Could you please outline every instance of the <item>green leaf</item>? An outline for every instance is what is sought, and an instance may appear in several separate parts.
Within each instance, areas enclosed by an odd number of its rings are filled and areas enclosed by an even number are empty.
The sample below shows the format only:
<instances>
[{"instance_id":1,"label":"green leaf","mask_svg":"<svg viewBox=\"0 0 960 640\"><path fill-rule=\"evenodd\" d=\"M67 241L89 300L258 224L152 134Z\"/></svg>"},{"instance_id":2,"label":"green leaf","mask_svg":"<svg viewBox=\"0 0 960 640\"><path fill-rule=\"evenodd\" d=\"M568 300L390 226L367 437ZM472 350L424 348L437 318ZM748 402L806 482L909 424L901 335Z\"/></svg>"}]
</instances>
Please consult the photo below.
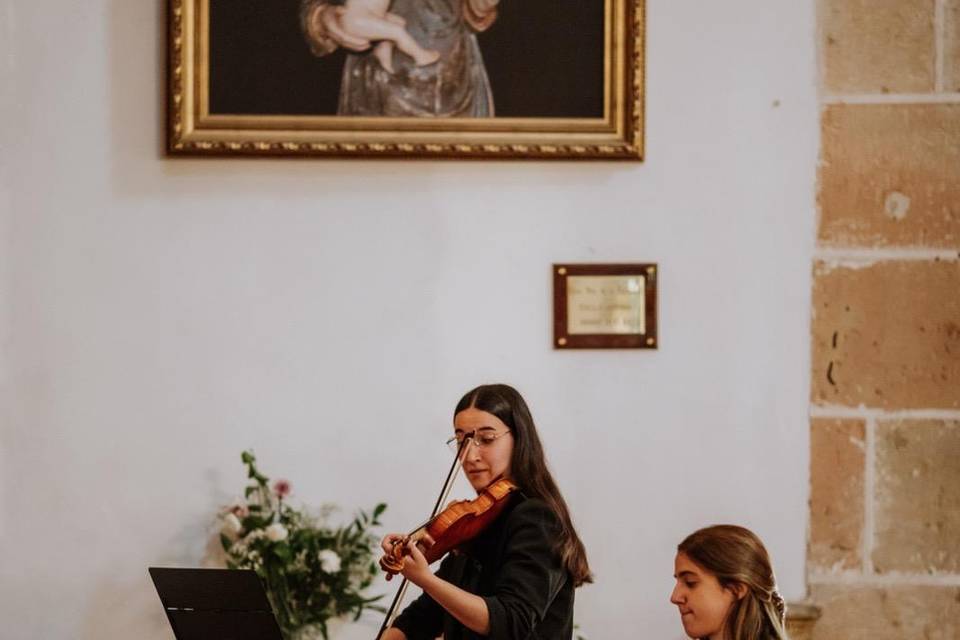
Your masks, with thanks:
<instances>
[{"instance_id":1,"label":"green leaf","mask_svg":"<svg viewBox=\"0 0 960 640\"><path fill-rule=\"evenodd\" d=\"M233 543L227 536L221 533L219 537L222 547L225 551L229 551Z\"/></svg>"},{"instance_id":2,"label":"green leaf","mask_svg":"<svg viewBox=\"0 0 960 640\"><path fill-rule=\"evenodd\" d=\"M243 529L247 531L260 528L264 528L268 523L267 519L260 516L251 514L242 520Z\"/></svg>"}]
</instances>

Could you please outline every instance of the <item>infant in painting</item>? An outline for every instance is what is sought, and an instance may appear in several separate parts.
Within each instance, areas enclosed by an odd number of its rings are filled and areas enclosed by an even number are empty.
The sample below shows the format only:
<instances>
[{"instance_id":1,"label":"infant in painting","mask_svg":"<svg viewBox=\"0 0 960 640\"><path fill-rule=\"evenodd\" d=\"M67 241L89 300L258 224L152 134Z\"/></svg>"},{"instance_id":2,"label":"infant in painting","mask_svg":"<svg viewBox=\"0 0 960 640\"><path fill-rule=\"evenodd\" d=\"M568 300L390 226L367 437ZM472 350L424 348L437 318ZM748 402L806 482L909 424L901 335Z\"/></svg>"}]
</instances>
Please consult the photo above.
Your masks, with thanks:
<instances>
[{"instance_id":1,"label":"infant in painting","mask_svg":"<svg viewBox=\"0 0 960 640\"><path fill-rule=\"evenodd\" d=\"M350 35L369 40L378 41L374 48L373 54L388 72L393 73L392 56L394 46L412 58L417 66L424 66L436 62L439 58L439 51L423 48L405 28L405 19L388 11L391 0L345 0L339 17L341 28Z\"/></svg>"}]
</instances>

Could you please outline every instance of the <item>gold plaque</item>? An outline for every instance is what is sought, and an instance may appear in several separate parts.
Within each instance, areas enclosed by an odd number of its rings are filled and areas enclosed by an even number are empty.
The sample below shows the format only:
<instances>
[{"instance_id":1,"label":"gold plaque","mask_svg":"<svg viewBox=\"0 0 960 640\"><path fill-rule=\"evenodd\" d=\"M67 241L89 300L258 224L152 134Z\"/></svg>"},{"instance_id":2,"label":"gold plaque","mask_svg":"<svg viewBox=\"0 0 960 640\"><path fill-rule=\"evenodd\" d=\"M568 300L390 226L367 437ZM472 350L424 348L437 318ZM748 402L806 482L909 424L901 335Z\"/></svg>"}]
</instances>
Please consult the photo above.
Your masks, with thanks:
<instances>
[{"instance_id":1,"label":"gold plaque","mask_svg":"<svg viewBox=\"0 0 960 640\"><path fill-rule=\"evenodd\" d=\"M654 349L658 347L656 310L657 287L657 265L649 263L635 264L574 264L554 265L554 347L560 349L607 348L639 348Z\"/></svg>"},{"instance_id":2,"label":"gold plaque","mask_svg":"<svg viewBox=\"0 0 960 640\"><path fill-rule=\"evenodd\" d=\"M645 275L628 275L626 276L572 276L567 278L567 329L569 334L645 334Z\"/></svg>"}]
</instances>

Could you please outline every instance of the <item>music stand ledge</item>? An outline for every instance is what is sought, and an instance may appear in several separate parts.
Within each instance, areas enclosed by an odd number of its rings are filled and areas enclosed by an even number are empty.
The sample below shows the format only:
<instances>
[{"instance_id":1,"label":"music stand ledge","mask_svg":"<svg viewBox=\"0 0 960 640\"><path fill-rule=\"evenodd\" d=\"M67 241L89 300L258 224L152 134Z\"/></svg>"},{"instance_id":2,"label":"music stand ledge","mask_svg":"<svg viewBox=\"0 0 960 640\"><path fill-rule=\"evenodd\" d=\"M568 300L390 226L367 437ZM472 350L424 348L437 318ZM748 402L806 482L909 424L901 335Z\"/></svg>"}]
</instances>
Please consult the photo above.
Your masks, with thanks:
<instances>
[{"instance_id":1,"label":"music stand ledge","mask_svg":"<svg viewBox=\"0 0 960 640\"><path fill-rule=\"evenodd\" d=\"M245 570L149 567L149 571L174 633L177 640L284 640L261 582L253 570Z\"/></svg>"}]
</instances>

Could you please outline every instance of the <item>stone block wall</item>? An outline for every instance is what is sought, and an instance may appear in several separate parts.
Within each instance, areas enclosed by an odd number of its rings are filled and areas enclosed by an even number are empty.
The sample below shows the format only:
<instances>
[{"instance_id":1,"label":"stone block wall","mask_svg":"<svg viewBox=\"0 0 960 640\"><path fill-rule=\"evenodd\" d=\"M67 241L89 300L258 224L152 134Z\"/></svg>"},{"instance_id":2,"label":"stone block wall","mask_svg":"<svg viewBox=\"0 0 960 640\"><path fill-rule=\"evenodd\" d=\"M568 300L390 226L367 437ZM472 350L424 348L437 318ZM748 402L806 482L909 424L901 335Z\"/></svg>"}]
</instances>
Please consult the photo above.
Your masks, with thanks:
<instances>
[{"instance_id":1,"label":"stone block wall","mask_svg":"<svg viewBox=\"0 0 960 640\"><path fill-rule=\"evenodd\" d=\"M812 295L811 478L808 578L811 599L823 612L813 631L814 640L960 639L960 0L819 0L822 146L819 179L819 215Z\"/></svg>"}]
</instances>

